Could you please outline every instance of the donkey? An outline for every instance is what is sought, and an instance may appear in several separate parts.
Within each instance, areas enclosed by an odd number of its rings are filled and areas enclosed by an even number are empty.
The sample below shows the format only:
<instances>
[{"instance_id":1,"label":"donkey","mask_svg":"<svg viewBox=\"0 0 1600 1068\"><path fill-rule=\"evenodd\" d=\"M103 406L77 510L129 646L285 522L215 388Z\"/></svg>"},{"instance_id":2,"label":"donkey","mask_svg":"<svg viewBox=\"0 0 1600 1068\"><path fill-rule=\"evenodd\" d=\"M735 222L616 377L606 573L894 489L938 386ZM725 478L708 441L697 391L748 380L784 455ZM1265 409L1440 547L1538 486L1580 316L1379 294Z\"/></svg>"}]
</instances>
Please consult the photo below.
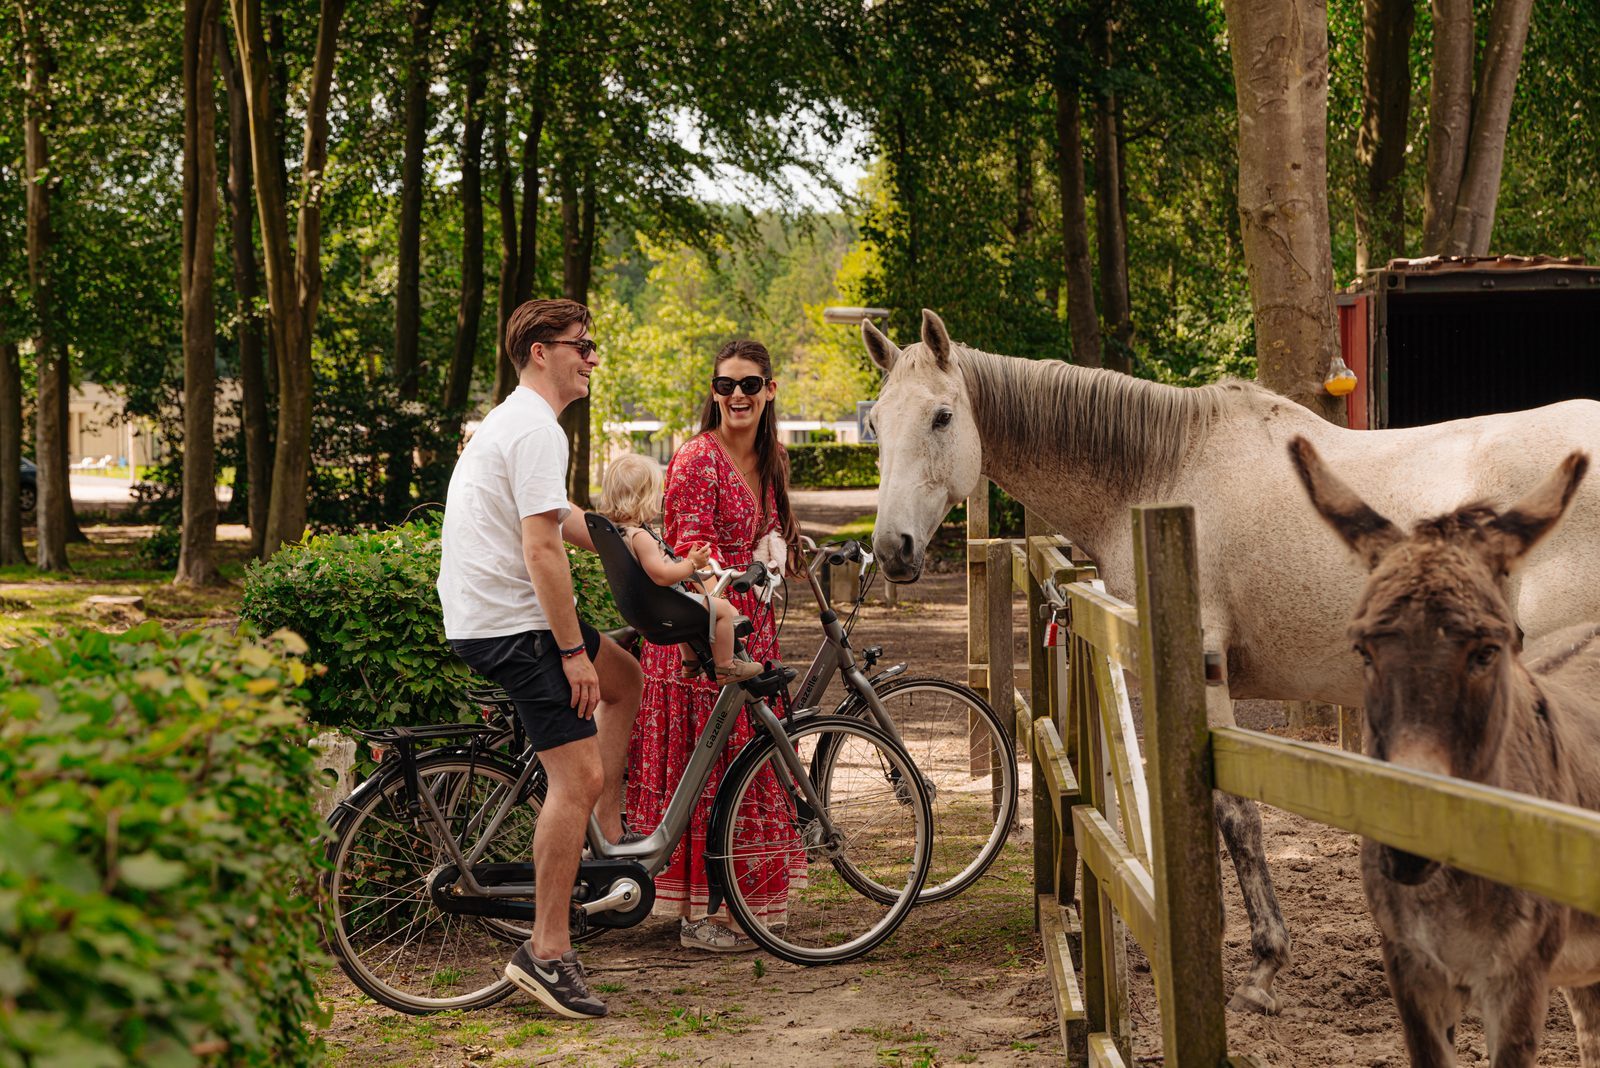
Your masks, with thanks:
<instances>
[{"instance_id":1,"label":"donkey","mask_svg":"<svg viewBox=\"0 0 1600 1068\"><path fill-rule=\"evenodd\" d=\"M1408 537L1330 472L1309 442L1297 437L1289 446L1293 462L1315 508L1370 570L1348 631L1365 669L1365 753L1372 758L1600 810L1600 692L1592 686L1600 666L1600 625L1579 623L1523 648L1508 594L1508 577L1562 516L1587 471L1588 455L1575 451L1533 492L1503 513L1482 502L1415 524ZM1584 1068L1600 1067L1600 919L1369 840L1362 841L1362 876L1368 904L1381 932L1384 965L1413 1066L1454 1065L1454 1027L1468 1001L1482 1012L1494 1068L1535 1065L1552 985L1562 987L1577 1027Z\"/></svg>"},{"instance_id":2,"label":"donkey","mask_svg":"<svg viewBox=\"0 0 1600 1068\"><path fill-rule=\"evenodd\" d=\"M1210 689L1212 725L1232 724L1231 696L1360 704L1363 675L1342 634L1363 573L1308 504L1282 452L1290 437L1300 433L1374 491L1374 504L1403 521L1443 512L1465 499L1506 500L1574 448L1600 450L1600 403L1576 400L1533 411L1402 430L1349 432L1284 398L1243 381L1184 390L1097 369L992 355L952 343L939 316L924 310L921 343L899 349L868 322L861 328L867 349L886 377L871 419L880 444L881 471L874 551L887 578L905 583L917 579L927 544L946 512L988 476L1093 557L1112 595L1133 599L1131 504L1158 499L1185 501L1195 508L1206 648L1223 654L1227 687ZM1574 501L1565 525L1533 551L1510 595L1530 635L1600 616L1600 494L1585 492ZM1253 970L1231 999L1231 1007L1276 1012L1273 978L1289 957L1289 942L1264 860L1259 813L1254 803L1218 794L1217 818L1240 881L1252 928Z\"/></svg>"}]
</instances>

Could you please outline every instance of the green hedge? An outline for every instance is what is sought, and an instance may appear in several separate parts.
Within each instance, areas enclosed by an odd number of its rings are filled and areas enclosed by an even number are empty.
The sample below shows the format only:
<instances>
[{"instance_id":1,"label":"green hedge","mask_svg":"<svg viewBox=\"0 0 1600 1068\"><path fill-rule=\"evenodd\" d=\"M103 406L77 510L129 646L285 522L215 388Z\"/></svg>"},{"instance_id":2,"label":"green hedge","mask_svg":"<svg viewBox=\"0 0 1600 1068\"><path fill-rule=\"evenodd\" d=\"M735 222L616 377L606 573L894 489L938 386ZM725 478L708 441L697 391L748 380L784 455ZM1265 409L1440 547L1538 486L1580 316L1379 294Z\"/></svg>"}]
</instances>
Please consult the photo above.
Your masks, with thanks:
<instances>
[{"instance_id":1,"label":"green hedge","mask_svg":"<svg viewBox=\"0 0 1600 1068\"><path fill-rule=\"evenodd\" d=\"M853 444L820 443L788 445L787 450L790 466L790 483L798 487L829 488L849 488L874 487L879 484L878 451L876 444Z\"/></svg>"},{"instance_id":2,"label":"green hedge","mask_svg":"<svg viewBox=\"0 0 1600 1068\"><path fill-rule=\"evenodd\" d=\"M153 621L118 635L83 630L0 651L0 1064L9 1068L180 1068L193 1065L310 1065L320 1060L321 1044L309 1026L327 1021L316 1000L315 975L322 962L316 916L318 825L307 798L313 769L299 697L305 666L280 654L303 646L291 635L261 643L219 631L170 635Z\"/></svg>"},{"instance_id":3,"label":"green hedge","mask_svg":"<svg viewBox=\"0 0 1600 1068\"><path fill-rule=\"evenodd\" d=\"M246 577L240 614L264 632L286 628L306 638L309 659L327 670L309 683L312 718L320 724L369 728L388 724L455 721L474 714L461 693L475 678L447 646L436 588L440 554L439 526L427 519L387 530L314 536L278 552L269 561L252 565ZM569 549L580 616L601 630L621 626L597 556Z\"/></svg>"}]
</instances>

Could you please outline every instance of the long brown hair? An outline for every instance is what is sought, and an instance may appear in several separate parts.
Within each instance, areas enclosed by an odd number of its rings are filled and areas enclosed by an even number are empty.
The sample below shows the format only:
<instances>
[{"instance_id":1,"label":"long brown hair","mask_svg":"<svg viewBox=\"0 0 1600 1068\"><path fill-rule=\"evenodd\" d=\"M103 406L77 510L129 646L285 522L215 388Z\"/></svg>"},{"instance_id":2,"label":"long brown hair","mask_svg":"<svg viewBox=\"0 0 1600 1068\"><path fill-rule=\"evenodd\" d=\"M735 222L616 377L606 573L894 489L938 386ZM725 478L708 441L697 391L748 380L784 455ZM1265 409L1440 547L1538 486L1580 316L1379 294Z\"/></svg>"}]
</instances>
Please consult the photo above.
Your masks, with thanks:
<instances>
[{"instance_id":1,"label":"long brown hair","mask_svg":"<svg viewBox=\"0 0 1600 1068\"><path fill-rule=\"evenodd\" d=\"M767 488L772 487L781 535L788 546L788 570L797 573L801 565L798 524L789 502L789 475L787 454L778 438L776 403L774 398L764 406L755 437L755 445L758 462L760 508L765 513ZM714 376L727 360L738 358L757 364L765 378L772 379L772 359L765 346L754 340L743 339L728 342L717 352L713 367ZM713 430L721 424L721 410L713 394L708 390L700 417L700 433Z\"/></svg>"}]
</instances>

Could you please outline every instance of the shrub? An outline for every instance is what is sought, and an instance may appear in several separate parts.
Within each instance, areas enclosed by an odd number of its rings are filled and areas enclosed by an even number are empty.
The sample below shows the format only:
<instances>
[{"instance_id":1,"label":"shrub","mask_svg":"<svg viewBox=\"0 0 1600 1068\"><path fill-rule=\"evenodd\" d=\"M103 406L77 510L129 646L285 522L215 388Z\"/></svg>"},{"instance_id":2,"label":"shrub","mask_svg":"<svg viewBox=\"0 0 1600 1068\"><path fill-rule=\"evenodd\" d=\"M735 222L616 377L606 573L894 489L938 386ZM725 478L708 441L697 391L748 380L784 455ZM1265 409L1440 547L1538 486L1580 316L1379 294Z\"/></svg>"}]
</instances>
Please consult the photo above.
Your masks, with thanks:
<instances>
[{"instance_id":1,"label":"shrub","mask_svg":"<svg viewBox=\"0 0 1600 1068\"><path fill-rule=\"evenodd\" d=\"M297 687L307 674L302 663L279 656L294 637L260 643L216 630L173 636L152 621L119 635L83 630L0 651L0 1006L0 1066L308 1065L318 1062L321 1044L307 1026L327 1022L316 1001L314 973L321 962L315 908L318 823L307 800L313 769Z\"/></svg>"},{"instance_id":2,"label":"shrub","mask_svg":"<svg viewBox=\"0 0 1600 1068\"><path fill-rule=\"evenodd\" d=\"M878 486L877 446L873 444L851 444L822 443L787 445L790 468L790 481L793 486L824 488L853 488Z\"/></svg>"},{"instance_id":3,"label":"shrub","mask_svg":"<svg viewBox=\"0 0 1600 1068\"><path fill-rule=\"evenodd\" d=\"M318 724L370 728L393 723L446 722L470 717L472 710L462 693L476 679L446 644L436 586L440 555L439 529L431 517L386 531L311 536L298 545L283 548L268 561L249 567L240 614L265 632L287 627L306 639L309 659L328 668L311 686L310 709ZM620 626L597 556L569 550L580 616L600 629Z\"/></svg>"},{"instance_id":4,"label":"shrub","mask_svg":"<svg viewBox=\"0 0 1600 1068\"><path fill-rule=\"evenodd\" d=\"M167 571L175 570L178 564L181 547L181 533L179 527L164 525L158 527L153 534L140 541L136 550L136 557L140 564L152 570Z\"/></svg>"}]
</instances>

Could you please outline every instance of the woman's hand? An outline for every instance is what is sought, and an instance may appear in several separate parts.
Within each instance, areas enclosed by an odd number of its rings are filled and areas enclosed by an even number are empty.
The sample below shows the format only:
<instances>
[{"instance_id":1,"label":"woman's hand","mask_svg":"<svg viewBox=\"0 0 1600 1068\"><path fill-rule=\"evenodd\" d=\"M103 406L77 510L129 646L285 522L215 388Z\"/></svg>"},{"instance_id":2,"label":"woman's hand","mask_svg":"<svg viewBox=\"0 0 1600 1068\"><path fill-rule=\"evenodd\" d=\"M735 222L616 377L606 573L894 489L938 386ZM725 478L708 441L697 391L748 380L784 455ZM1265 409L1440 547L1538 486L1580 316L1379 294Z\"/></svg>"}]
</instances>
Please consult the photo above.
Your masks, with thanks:
<instances>
[{"instance_id":1,"label":"woman's hand","mask_svg":"<svg viewBox=\"0 0 1600 1068\"><path fill-rule=\"evenodd\" d=\"M698 571L704 569L710 561L711 547L709 543L702 543L691 548L687 551L685 559Z\"/></svg>"}]
</instances>

